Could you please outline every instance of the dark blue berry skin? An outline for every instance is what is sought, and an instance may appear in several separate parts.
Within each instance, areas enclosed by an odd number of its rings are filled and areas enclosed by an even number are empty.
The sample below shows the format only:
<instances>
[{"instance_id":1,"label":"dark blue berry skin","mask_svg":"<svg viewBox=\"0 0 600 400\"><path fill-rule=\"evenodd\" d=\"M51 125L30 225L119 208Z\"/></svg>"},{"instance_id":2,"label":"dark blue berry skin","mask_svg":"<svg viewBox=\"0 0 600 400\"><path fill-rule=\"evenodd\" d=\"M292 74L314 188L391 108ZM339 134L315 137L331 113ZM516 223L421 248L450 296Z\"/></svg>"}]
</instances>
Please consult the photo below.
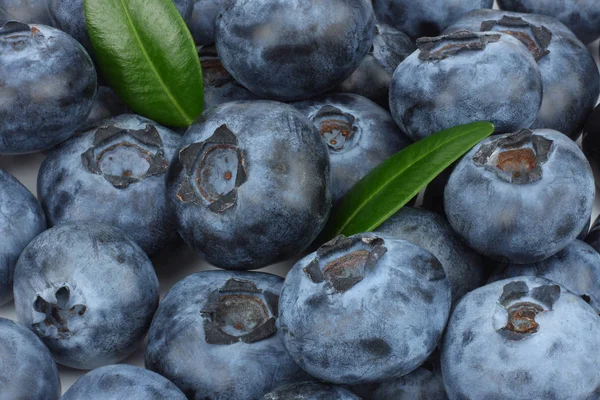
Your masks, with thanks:
<instances>
[{"instance_id":1,"label":"dark blue berry skin","mask_svg":"<svg viewBox=\"0 0 600 400\"><path fill-rule=\"evenodd\" d=\"M141 248L116 228L101 224L64 224L47 230L31 242L22 253L15 270L14 290L16 311L19 322L30 328L40 336L58 363L72 368L91 369L121 361L133 352L146 333L158 304L158 281L151 262Z\"/></svg>"},{"instance_id":2,"label":"dark blue berry skin","mask_svg":"<svg viewBox=\"0 0 600 400\"><path fill-rule=\"evenodd\" d=\"M440 263L431 253L406 241L384 235L368 233L346 238L341 236L327 243L295 264L286 277L279 304L279 321L286 347L295 361L311 375L318 379L338 384L357 385L395 378L409 373L421 365L434 350L446 324L450 308L450 289L448 280Z\"/></svg>"},{"instance_id":3,"label":"dark blue berry skin","mask_svg":"<svg viewBox=\"0 0 600 400\"><path fill-rule=\"evenodd\" d=\"M540 72L534 58L520 41L511 36L500 33L472 33L467 30L436 38L424 38L417 41L418 50L402 62L394 73L390 89L390 110L396 122L409 137L416 141L447 128L476 121L489 121L494 124L497 133L508 132L529 127L535 120L542 101L542 84Z\"/></svg>"},{"instance_id":4,"label":"dark blue berry skin","mask_svg":"<svg viewBox=\"0 0 600 400\"><path fill-rule=\"evenodd\" d=\"M595 0L549 0L542 2L535 0L498 0L498 4L501 9L511 11L536 14L544 14L555 18L564 24L583 42L587 44L595 40L600 37L600 3Z\"/></svg>"},{"instance_id":5,"label":"dark blue berry skin","mask_svg":"<svg viewBox=\"0 0 600 400\"><path fill-rule=\"evenodd\" d=\"M0 306L9 302L13 296L13 277L15 265L20 254L30 241L46 229L46 220L41 205L29 190L16 179L0 169L0 234L3 239L0 242Z\"/></svg>"},{"instance_id":6,"label":"dark blue berry skin","mask_svg":"<svg viewBox=\"0 0 600 400\"><path fill-rule=\"evenodd\" d=\"M277 302L284 280L278 276L262 273L223 271L205 271L188 276L178 283L164 297L154 318L149 333L145 360L146 368L159 373L172 381L192 400L258 399L281 385L306 380L307 376L294 362L287 352L281 340L282 334L277 324Z\"/></svg>"},{"instance_id":7,"label":"dark blue berry skin","mask_svg":"<svg viewBox=\"0 0 600 400\"><path fill-rule=\"evenodd\" d=\"M215 21L219 6L223 3L223 0L196 0L193 6L193 10L188 26L196 44L199 45L209 45L215 43Z\"/></svg>"},{"instance_id":8,"label":"dark blue berry skin","mask_svg":"<svg viewBox=\"0 0 600 400\"><path fill-rule=\"evenodd\" d=\"M355 94L332 94L293 104L299 111L310 119L320 133L328 148L332 177L331 188L333 204L338 204L352 187L369 172L383 161L412 143L398 128L388 111L366 98Z\"/></svg>"},{"instance_id":9,"label":"dark blue berry skin","mask_svg":"<svg viewBox=\"0 0 600 400\"><path fill-rule=\"evenodd\" d=\"M186 396L172 383L160 375L142 368L121 364L97 368L80 377L61 398L61 400L186 400Z\"/></svg>"},{"instance_id":10,"label":"dark blue berry skin","mask_svg":"<svg viewBox=\"0 0 600 400\"><path fill-rule=\"evenodd\" d=\"M349 400L360 400L360 398L344 388L317 382L301 382L299 383L289 384L278 388L264 396L263 400Z\"/></svg>"},{"instance_id":11,"label":"dark blue berry skin","mask_svg":"<svg viewBox=\"0 0 600 400\"><path fill-rule=\"evenodd\" d=\"M11 21L0 30L0 87L2 87L0 107L0 153L26 153L45 150L69 138L85 120L90 112L96 95L96 73L93 64L84 49L73 38L58 30L44 25L26 25ZM15 73L15 71L27 71L27 73Z\"/></svg>"},{"instance_id":12,"label":"dark blue berry skin","mask_svg":"<svg viewBox=\"0 0 600 400\"><path fill-rule=\"evenodd\" d=\"M197 123L193 124L185 134L181 149L171 164L168 181L168 200L175 211L179 234L191 247L204 254L211 264L224 269L256 269L296 256L306 249L319 233L327 220L331 205L329 158L326 147L314 125L292 106L270 101L228 102L206 111Z\"/></svg>"},{"instance_id":13,"label":"dark blue berry skin","mask_svg":"<svg viewBox=\"0 0 600 400\"><path fill-rule=\"evenodd\" d=\"M457 303L463 295L485 283L482 257L468 247L453 230L444 218L428 210L408 207L403 208L377 228L376 232L392 236L398 239L406 240L430 252L440 261L450 283L453 306Z\"/></svg>"},{"instance_id":14,"label":"dark blue berry skin","mask_svg":"<svg viewBox=\"0 0 600 400\"><path fill-rule=\"evenodd\" d=\"M176 153L181 141L181 136L145 118L132 114L127 114L101 121L96 127L77 135L50 151L40 168L37 187L38 194L50 225L79 221L93 221L115 226L134 240L149 254L154 254L178 241L177 229L173 216L166 203L166 178L169 162Z\"/></svg>"},{"instance_id":15,"label":"dark blue berry skin","mask_svg":"<svg viewBox=\"0 0 600 400\"><path fill-rule=\"evenodd\" d=\"M579 235L589 220L594 202L594 179L590 166L578 146L564 134L550 130L523 130L512 134L498 135L484 140L463 157L452 173L445 189L444 200L447 217L454 230L477 252L500 261L522 264L538 262L550 257L564 248Z\"/></svg>"},{"instance_id":16,"label":"dark blue berry skin","mask_svg":"<svg viewBox=\"0 0 600 400\"><path fill-rule=\"evenodd\" d=\"M389 108L389 89L394 71L401 62L416 50L415 42L403 33L386 24L376 24L376 28L372 46L368 53L354 72L332 91L342 93L354 93L368 98L385 108Z\"/></svg>"},{"instance_id":17,"label":"dark blue berry skin","mask_svg":"<svg viewBox=\"0 0 600 400\"><path fill-rule=\"evenodd\" d=\"M54 26L70 35L85 47L89 54L93 56L93 48L88 34L85 20L84 5L84 0L47 0L51 19ZM191 19L193 8L193 0L172 0L185 22L188 23Z\"/></svg>"},{"instance_id":18,"label":"dark blue berry skin","mask_svg":"<svg viewBox=\"0 0 600 400\"><path fill-rule=\"evenodd\" d=\"M600 162L600 106L599 104L588 117L584 126L582 138L582 149L591 166L595 176L597 177L595 185L600 186Z\"/></svg>"},{"instance_id":19,"label":"dark blue berry skin","mask_svg":"<svg viewBox=\"0 0 600 400\"><path fill-rule=\"evenodd\" d=\"M584 400L597 399L600 394L600 377L597 373L597 366L600 361L600 318L595 310L582 299L556 283L542 278L522 276L492 283L468 293L457 305L448 324L442 347L442 370L447 393L450 400L478 400L483 399L506 400L556 399Z\"/></svg>"},{"instance_id":20,"label":"dark blue berry skin","mask_svg":"<svg viewBox=\"0 0 600 400\"><path fill-rule=\"evenodd\" d=\"M202 69L204 89L204 110L227 102L243 100L260 100L261 98L248 90L235 80L223 66L217 55L216 50L213 46L198 46L198 52L200 59Z\"/></svg>"},{"instance_id":21,"label":"dark blue berry skin","mask_svg":"<svg viewBox=\"0 0 600 400\"><path fill-rule=\"evenodd\" d=\"M468 14L463 17L446 30L447 33L463 29L479 31L488 31L511 32L526 45L536 59L541 74L543 90L542 105L535 121L531 126L532 129L553 129L565 134L575 140L580 134L586 119L595 105L600 93L600 76L595 62L590 52L563 24L551 17L541 15L517 13L494 10L479 10Z\"/></svg>"},{"instance_id":22,"label":"dark blue berry skin","mask_svg":"<svg viewBox=\"0 0 600 400\"><path fill-rule=\"evenodd\" d=\"M51 21L48 9L47 0L2 0L0 3L0 26L9 21L18 21L29 24L34 24L51 25Z\"/></svg>"},{"instance_id":23,"label":"dark blue berry skin","mask_svg":"<svg viewBox=\"0 0 600 400\"><path fill-rule=\"evenodd\" d=\"M216 46L223 65L237 81L254 93L265 98L286 101L306 99L330 90L343 81L356 69L371 47L375 29L375 19L370 0L226 0L217 13L215 33Z\"/></svg>"},{"instance_id":24,"label":"dark blue berry skin","mask_svg":"<svg viewBox=\"0 0 600 400\"><path fill-rule=\"evenodd\" d=\"M421 37L430 37L437 36L447 27L464 14L477 9L486 8L492 8L493 0L459 0L455 1L439 0L425 1L403 0L373 0L373 6L378 21L389 24L410 37L415 40Z\"/></svg>"},{"instance_id":25,"label":"dark blue berry skin","mask_svg":"<svg viewBox=\"0 0 600 400\"><path fill-rule=\"evenodd\" d=\"M130 112L125 103L117 96L113 90L105 86L99 86L98 89L96 98L94 102L90 113L79 131L89 128L103 120Z\"/></svg>"},{"instance_id":26,"label":"dark blue berry skin","mask_svg":"<svg viewBox=\"0 0 600 400\"><path fill-rule=\"evenodd\" d=\"M600 280L600 254L588 244L579 240L574 240L565 248L550 258L534 264L506 264L499 267L490 278L489 282L520 276L533 276L545 278L554 281L585 300L600 314L600 288L598 284Z\"/></svg>"},{"instance_id":27,"label":"dark blue berry skin","mask_svg":"<svg viewBox=\"0 0 600 400\"><path fill-rule=\"evenodd\" d=\"M61 393L61 386L57 367L50 353L41 340L27 328L8 319L0 318L0 400L59 400Z\"/></svg>"}]
</instances>

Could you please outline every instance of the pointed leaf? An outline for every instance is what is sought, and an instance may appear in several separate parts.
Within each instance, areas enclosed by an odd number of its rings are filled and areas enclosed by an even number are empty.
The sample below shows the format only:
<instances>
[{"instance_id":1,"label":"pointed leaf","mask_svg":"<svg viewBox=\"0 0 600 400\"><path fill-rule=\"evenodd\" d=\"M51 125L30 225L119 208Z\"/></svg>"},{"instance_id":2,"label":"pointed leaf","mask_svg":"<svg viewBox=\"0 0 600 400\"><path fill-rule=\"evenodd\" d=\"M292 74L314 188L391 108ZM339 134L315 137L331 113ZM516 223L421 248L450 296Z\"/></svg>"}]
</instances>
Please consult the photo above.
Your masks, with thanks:
<instances>
[{"instance_id":1,"label":"pointed leaf","mask_svg":"<svg viewBox=\"0 0 600 400\"><path fill-rule=\"evenodd\" d=\"M320 238L326 241L340 234L348 236L359 233L372 231L395 213L415 196L440 173L494 131L494 126L487 122L476 122L445 130L414 143L391 157L370 172L351 189L334 212Z\"/></svg>"},{"instance_id":2,"label":"pointed leaf","mask_svg":"<svg viewBox=\"0 0 600 400\"><path fill-rule=\"evenodd\" d=\"M203 85L201 67L194 42L185 23L171 0L84 0L84 6L88 30L98 64L103 76L119 96L136 112L165 125L180 127L187 127L201 114L203 105Z\"/></svg>"}]
</instances>

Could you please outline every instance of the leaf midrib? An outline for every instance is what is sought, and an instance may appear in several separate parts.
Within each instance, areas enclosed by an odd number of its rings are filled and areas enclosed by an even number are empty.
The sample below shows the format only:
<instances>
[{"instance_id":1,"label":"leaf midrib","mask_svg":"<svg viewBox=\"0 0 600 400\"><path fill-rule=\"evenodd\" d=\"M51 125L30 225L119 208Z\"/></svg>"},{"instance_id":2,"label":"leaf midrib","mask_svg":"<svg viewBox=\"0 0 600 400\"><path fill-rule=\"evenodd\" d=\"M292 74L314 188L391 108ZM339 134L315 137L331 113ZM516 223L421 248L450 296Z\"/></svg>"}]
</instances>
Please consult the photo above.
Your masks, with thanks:
<instances>
[{"instance_id":1,"label":"leaf midrib","mask_svg":"<svg viewBox=\"0 0 600 400\"><path fill-rule=\"evenodd\" d=\"M377 190L364 199L365 200L356 207L353 213L347 218L345 223L338 229L336 230L335 235L340 234L354 219L365 206L367 204L376 196L381 192L381 190ZM391 181L395 180L398 176L431 153L445 145L449 141L445 141L424 154L416 160L407 165L405 168L401 169L389 179L385 181L381 187L386 187ZM473 132L477 130L476 128L472 128L463 133L452 138L452 139L456 139L464 136Z\"/></svg>"},{"instance_id":2,"label":"leaf midrib","mask_svg":"<svg viewBox=\"0 0 600 400\"><path fill-rule=\"evenodd\" d=\"M130 15L124 3L124 0L117 0L121 5L129 27L132 32L135 39L138 44L141 51L149 67L156 77L161 87L168 98L174 106L177 111L186 122L188 125L192 123L193 119L187 115L183 109L168 88L160 75L152 63L148 54L142 42L134 25Z\"/></svg>"}]
</instances>

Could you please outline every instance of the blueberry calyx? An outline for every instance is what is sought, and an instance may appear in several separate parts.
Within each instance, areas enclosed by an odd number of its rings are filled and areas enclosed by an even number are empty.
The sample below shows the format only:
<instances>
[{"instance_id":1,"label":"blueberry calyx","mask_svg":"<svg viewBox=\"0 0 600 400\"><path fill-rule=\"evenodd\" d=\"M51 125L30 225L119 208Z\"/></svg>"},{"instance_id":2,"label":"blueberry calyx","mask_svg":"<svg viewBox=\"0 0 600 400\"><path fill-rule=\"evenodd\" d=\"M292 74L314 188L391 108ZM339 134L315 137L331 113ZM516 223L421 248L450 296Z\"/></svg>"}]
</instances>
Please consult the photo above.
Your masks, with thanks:
<instances>
[{"instance_id":1,"label":"blueberry calyx","mask_svg":"<svg viewBox=\"0 0 600 400\"><path fill-rule=\"evenodd\" d=\"M151 176L164 174L168 168L168 162L164 157L163 143L157 130L153 125L148 124L144 130L132 130L124 129L113 126L103 126L97 128L92 146L81 156L85 169L94 174L101 175L116 188L123 189L134 183L141 181Z\"/></svg>"},{"instance_id":2,"label":"blueberry calyx","mask_svg":"<svg viewBox=\"0 0 600 400\"><path fill-rule=\"evenodd\" d=\"M317 126L322 136L330 151L339 152L352 146L345 146L347 143L356 142L355 138L358 128L355 124L356 118L351 114L342 112L340 109L331 105L325 105L311 118L312 122Z\"/></svg>"},{"instance_id":3,"label":"blueberry calyx","mask_svg":"<svg viewBox=\"0 0 600 400\"><path fill-rule=\"evenodd\" d=\"M495 322L497 327L497 331L507 339L513 341L517 341L525 339L538 331L540 325L535 319L537 315L552 310L554 304L560 296L561 290L559 285L544 285L533 288L529 288L525 281L515 281L509 283L504 286L502 295L499 299L499 309L495 316Z\"/></svg>"},{"instance_id":4,"label":"blueberry calyx","mask_svg":"<svg viewBox=\"0 0 600 400\"><path fill-rule=\"evenodd\" d=\"M341 235L319 247L316 256L303 270L314 283L328 282L336 292L345 292L362 280L367 272L373 269L379 260L387 251L383 239L374 236L362 237L357 236L348 238Z\"/></svg>"},{"instance_id":5,"label":"blueberry calyx","mask_svg":"<svg viewBox=\"0 0 600 400\"><path fill-rule=\"evenodd\" d=\"M224 67L218 56L214 46L200 46L198 49L204 82L205 86L210 87L220 87L231 82L235 82L233 78Z\"/></svg>"},{"instance_id":6,"label":"blueberry calyx","mask_svg":"<svg viewBox=\"0 0 600 400\"><path fill-rule=\"evenodd\" d=\"M230 278L223 287L211 293L205 307L201 312L204 318L205 342L211 344L227 345L239 342L248 343L256 342L270 337L276 333L276 320L278 312L278 306L279 296L269 291L262 291L251 281L240 279Z\"/></svg>"},{"instance_id":7,"label":"blueberry calyx","mask_svg":"<svg viewBox=\"0 0 600 400\"><path fill-rule=\"evenodd\" d=\"M431 60L443 60L464 51L480 51L484 50L488 43L497 42L502 38L499 34L479 34L466 30L460 30L451 34L437 37L425 37L417 39L416 43L419 50L419 59L424 61Z\"/></svg>"},{"instance_id":8,"label":"blueberry calyx","mask_svg":"<svg viewBox=\"0 0 600 400\"><path fill-rule=\"evenodd\" d=\"M553 141L538 135L534 135L531 130L525 129L491 141L482 145L473 157L474 163L478 166L483 167L487 170L494 173L500 179L510 183L519 184L526 184L539 181L542 177L542 165L546 163L553 148Z\"/></svg>"},{"instance_id":9,"label":"blueberry calyx","mask_svg":"<svg viewBox=\"0 0 600 400\"><path fill-rule=\"evenodd\" d=\"M482 22L481 27L481 31L497 31L511 35L523 43L534 57L538 61L551 52L548 49L552 39L552 33L545 26L536 26L525 21L519 17L514 17L505 15L499 20L490 20Z\"/></svg>"},{"instance_id":10,"label":"blueberry calyx","mask_svg":"<svg viewBox=\"0 0 600 400\"><path fill-rule=\"evenodd\" d=\"M179 153L179 159L185 170L184 179L178 190L177 196L180 201L186 203L191 202L199 205L203 205L213 212L222 212L232 207L237 202L237 190L247 179L245 160L242 150L238 148L238 140L234 133L229 130L226 125L221 125L207 141L186 145Z\"/></svg>"},{"instance_id":11,"label":"blueberry calyx","mask_svg":"<svg viewBox=\"0 0 600 400\"><path fill-rule=\"evenodd\" d=\"M68 323L73 318L83 316L87 310L86 306L82 304L72 304L71 297L71 292L68 286L62 285L55 293L56 302L46 301L42 296L38 295L33 305L34 310L38 313L44 314L44 320L32 324L32 328L42 337L49 337L55 339L63 339L71 337L72 333Z\"/></svg>"},{"instance_id":12,"label":"blueberry calyx","mask_svg":"<svg viewBox=\"0 0 600 400\"><path fill-rule=\"evenodd\" d=\"M31 32L32 30L29 25L17 21L11 20L13 21L7 21L0 29L0 35L6 35L19 32Z\"/></svg>"}]
</instances>

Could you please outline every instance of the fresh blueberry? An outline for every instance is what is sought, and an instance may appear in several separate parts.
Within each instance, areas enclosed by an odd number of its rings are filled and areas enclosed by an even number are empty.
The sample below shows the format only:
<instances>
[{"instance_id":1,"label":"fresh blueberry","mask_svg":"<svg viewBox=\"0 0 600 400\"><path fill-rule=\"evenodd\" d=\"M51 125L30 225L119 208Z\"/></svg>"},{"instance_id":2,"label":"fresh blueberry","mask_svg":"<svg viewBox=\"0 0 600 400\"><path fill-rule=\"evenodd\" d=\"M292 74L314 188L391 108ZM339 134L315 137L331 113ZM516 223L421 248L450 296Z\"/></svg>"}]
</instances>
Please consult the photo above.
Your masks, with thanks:
<instances>
[{"instance_id":1,"label":"fresh blueberry","mask_svg":"<svg viewBox=\"0 0 600 400\"><path fill-rule=\"evenodd\" d=\"M93 48L87 30L84 9L84 0L47 0L51 18L54 26L65 32L77 40L87 50L89 54L93 56ZM172 0L185 22L187 23L191 20L194 0Z\"/></svg>"},{"instance_id":2,"label":"fresh blueberry","mask_svg":"<svg viewBox=\"0 0 600 400\"><path fill-rule=\"evenodd\" d=\"M50 152L42 164L38 176L38 194L50 225L79 221L93 221L115 226L124 232L149 254L153 254L169 246L178 240L177 230L172 213L167 207L166 196L166 178L169 162L176 153L181 140L180 136L148 119L132 114L127 114L103 121L94 128L73 137Z\"/></svg>"},{"instance_id":3,"label":"fresh blueberry","mask_svg":"<svg viewBox=\"0 0 600 400\"><path fill-rule=\"evenodd\" d=\"M359 234L348 238L341 236L327 243L295 264L286 277L279 304L279 321L285 345L294 360L313 377L333 383L358 385L395 378L409 373L421 365L434 350L446 324L450 308L450 286L440 262L429 252L406 241L380 234Z\"/></svg>"},{"instance_id":4,"label":"fresh blueberry","mask_svg":"<svg viewBox=\"0 0 600 400\"><path fill-rule=\"evenodd\" d=\"M158 281L151 262L141 248L121 232L111 226L89 223L65 224L49 229L40 235L27 246L20 257L15 270L14 289L16 311L19 321L37 333L48 347L58 363L77 369L91 369L120 361L132 353L145 334L158 304Z\"/></svg>"},{"instance_id":5,"label":"fresh blueberry","mask_svg":"<svg viewBox=\"0 0 600 400\"><path fill-rule=\"evenodd\" d=\"M370 171L392 155L411 144L410 140L401 132L388 112L367 98L352 94L332 94L310 100L294 103L295 107L312 121L319 131L328 148L332 175L331 188L333 204L338 204L350 189Z\"/></svg>"},{"instance_id":6,"label":"fresh blueberry","mask_svg":"<svg viewBox=\"0 0 600 400\"><path fill-rule=\"evenodd\" d=\"M600 106L599 104L588 117L584 126L582 140L582 149L587 158L590 163L595 176L599 178L596 181L596 185L600 187Z\"/></svg>"},{"instance_id":7,"label":"fresh blueberry","mask_svg":"<svg viewBox=\"0 0 600 400\"><path fill-rule=\"evenodd\" d=\"M443 267L450 284L453 306L457 303L460 298L468 292L482 285L484 281L483 263L482 258L465 244L452 229L446 220L433 212L427 210L409 207L404 207L375 230L398 239L406 240L430 252L439 260Z\"/></svg>"},{"instance_id":8,"label":"fresh blueberry","mask_svg":"<svg viewBox=\"0 0 600 400\"><path fill-rule=\"evenodd\" d=\"M128 108L122 100L117 96L113 90L108 87L102 86L98 87L97 95L92 107L91 111L86 120L79 129L80 131L87 128L95 125L102 120L124 114L129 112Z\"/></svg>"},{"instance_id":9,"label":"fresh blueberry","mask_svg":"<svg viewBox=\"0 0 600 400\"><path fill-rule=\"evenodd\" d=\"M251 92L236 81L223 66L217 55L216 50L213 46L199 46L198 49L202 70L204 89L204 109L206 110L212 107L228 102L242 100L258 100L262 98Z\"/></svg>"},{"instance_id":10,"label":"fresh blueberry","mask_svg":"<svg viewBox=\"0 0 600 400\"><path fill-rule=\"evenodd\" d=\"M294 362L286 351L281 339L282 334L277 323L278 300L283 282L282 278L273 275L262 273L223 271L205 271L188 276L174 286L167 294L161 303L150 328L145 359L146 367L170 379L192 400L256 399L284 384L305 380L308 378Z\"/></svg>"},{"instance_id":11,"label":"fresh blueberry","mask_svg":"<svg viewBox=\"0 0 600 400\"><path fill-rule=\"evenodd\" d=\"M49 351L40 339L27 328L7 319L0 318L0 400L58 400L61 394L61 386L57 367Z\"/></svg>"},{"instance_id":12,"label":"fresh blueberry","mask_svg":"<svg viewBox=\"0 0 600 400\"><path fill-rule=\"evenodd\" d=\"M529 127L535 120L542 101L542 84L540 72L535 59L527 49L518 39L504 33L475 33L468 31L460 31L436 38L422 38L417 41L418 50L402 62L394 73L390 89L390 110L397 124L415 141L447 128L476 121L491 121L499 134Z\"/></svg>"},{"instance_id":13,"label":"fresh blueberry","mask_svg":"<svg viewBox=\"0 0 600 400\"><path fill-rule=\"evenodd\" d=\"M594 107L600 93L600 76L595 62L590 52L566 27L554 18L545 16L489 10L478 10L466 15L446 30L447 33L465 29L479 31L497 31L509 34L520 40L529 50L536 59L541 74L543 90L542 104L536 119L531 127L533 129L543 128L556 130L576 139L580 134L586 119Z\"/></svg>"},{"instance_id":14,"label":"fresh blueberry","mask_svg":"<svg viewBox=\"0 0 600 400\"><path fill-rule=\"evenodd\" d=\"M555 18L567 26L583 42L587 44L595 40L600 37L600 3L596 0L546 0L542 2L538 0L498 0L498 4L500 8L505 10L525 13L540 14L551 16Z\"/></svg>"},{"instance_id":15,"label":"fresh blueberry","mask_svg":"<svg viewBox=\"0 0 600 400\"><path fill-rule=\"evenodd\" d=\"M600 280L600 254L588 244L579 240L574 240L565 248L550 258L537 263L524 265L520 264L506 264L499 267L490 278L490 282L521 276L533 276L545 278L554 281L585 300L600 314L600 288L598 284Z\"/></svg>"},{"instance_id":16,"label":"fresh blueberry","mask_svg":"<svg viewBox=\"0 0 600 400\"><path fill-rule=\"evenodd\" d=\"M34 24L51 25L51 21L48 9L47 0L0 0L0 26L5 24L10 21L18 21L29 24Z\"/></svg>"},{"instance_id":17,"label":"fresh blueberry","mask_svg":"<svg viewBox=\"0 0 600 400\"><path fill-rule=\"evenodd\" d=\"M377 23L372 46L369 52L361 62L357 69L344 81L335 88L334 92L347 93L354 93L369 98L383 107L389 108L389 89L393 73L397 67L402 61L416 50L415 43L403 33L387 25Z\"/></svg>"},{"instance_id":18,"label":"fresh blueberry","mask_svg":"<svg viewBox=\"0 0 600 400\"><path fill-rule=\"evenodd\" d=\"M120 364L102 367L92 370L78 379L61 398L61 400L186 400L186 396L172 383L160 375L142 368Z\"/></svg>"},{"instance_id":19,"label":"fresh blueberry","mask_svg":"<svg viewBox=\"0 0 600 400\"><path fill-rule=\"evenodd\" d=\"M522 276L489 284L467 294L456 307L448 324L442 347L442 371L448 397L453 400L479 400L483 399L506 400L555 399L584 400L598 399L600 395L600 376L597 372L597 366L600 362L600 318L594 309L579 297L553 282L542 278Z\"/></svg>"},{"instance_id":20,"label":"fresh blueberry","mask_svg":"<svg viewBox=\"0 0 600 400\"><path fill-rule=\"evenodd\" d=\"M294 383L283 386L265 395L263 399L266 400L350 400L360 400L360 398L344 388L317 382L312 382L308 381L306 382Z\"/></svg>"},{"instance_id":21,"label":"fresh blueberry","mask_svg":"<svg viewBox=\"0 0 600 400\"><path fill-rule=\"evenodd\" d=\"M550 130L522 130L516 133L494 136L484 140L463 157L452 173L445 189L444 198L447 217L454 230L475 250L482 254L501 261L523 264L541 261L559 252L578 236L590 218L594 201L594 179L590 166L578 146L564 134Z\"/></svg>"},{"instance_id":22,"label":"fresh blueberry","mask_svg":"<svg viewBox=\"0 0 600 400\"><path fill-rule=\"evenodd\" d=\"M23 249L38 235L46 229L46 220L41 205L29 190L16 179L0 169L0 233L3 239L0 243L0 306L9 302L13 296L13 276L16 262Z\"/></svg>"},{"instance_id":23,"label":"fresh blueberry","mask_svg":"<svg viewBox=\"0 0 600 400\"><path fill-rule=\"evenodd\" d=\"M327 220L331 206L330 171L327 149L318 131L310 121L292 106L270 101L228 102L206 111L197 123L193 124L184 135L182 147L170 166L168 185L168 200L175 211L179 232L185 241L193 248L204 254L209 262L218 267L228 269L255 269L294 257L306 249L319 233Z\"/></svg>"},{"instance_id":24,"label":"fresh blueberry","mask_svg":"<svg viewBox=\"0 0 600 400\"><path fill-rule=\"evenodd\" d=\"M347 78L356 69L371 47L375 29L375 19L370 0L226 0L217 13L215 33L217 50L224 66L236 80L251 91L265 98L288 101L310 98L333 88Z\"/></svg>"},{"instance_id":25,"label":"fresh blueberry","mask_svg":"<svg viewBox=\"0 0 600 400\"><path fill-rule=\"evenodd\" d=\"M96 73L93 64L84 49L68 35L56 29L42 25L28 25L12 21L6 24L0 31L0 126L0 153L25 153L45 150L69 138L85 120L90 112L96 95Z\"/></svg>"},{"instance_id":26,"label":"fresh blueberry","mask_svg":"<svg viewBox=\"0 0 600 400\"><path fill-rule=\"evenodd\" d=\"M215 21L219 6L223 3L223 0L195 0L193 7L193 11L188 25L195 42L198 45L212 45L215 41Z\"/></svg>"},{"instance_id":27,"label":"fresh blueberry","mask_svg":"<svg viewBox=\"0 0 600 400\"><path fill-rule=\"evenodd\" d=\"M406 34L414 40L427 36L431 37L437 36L448 26L464 14L473 10L484 8L492 8L493 0L456 0L452 1L442 0L429 0L425 1L403 0L373 0L373 5L377 19L382 22L389 24Z\"/></svg>"}]
</instances>

